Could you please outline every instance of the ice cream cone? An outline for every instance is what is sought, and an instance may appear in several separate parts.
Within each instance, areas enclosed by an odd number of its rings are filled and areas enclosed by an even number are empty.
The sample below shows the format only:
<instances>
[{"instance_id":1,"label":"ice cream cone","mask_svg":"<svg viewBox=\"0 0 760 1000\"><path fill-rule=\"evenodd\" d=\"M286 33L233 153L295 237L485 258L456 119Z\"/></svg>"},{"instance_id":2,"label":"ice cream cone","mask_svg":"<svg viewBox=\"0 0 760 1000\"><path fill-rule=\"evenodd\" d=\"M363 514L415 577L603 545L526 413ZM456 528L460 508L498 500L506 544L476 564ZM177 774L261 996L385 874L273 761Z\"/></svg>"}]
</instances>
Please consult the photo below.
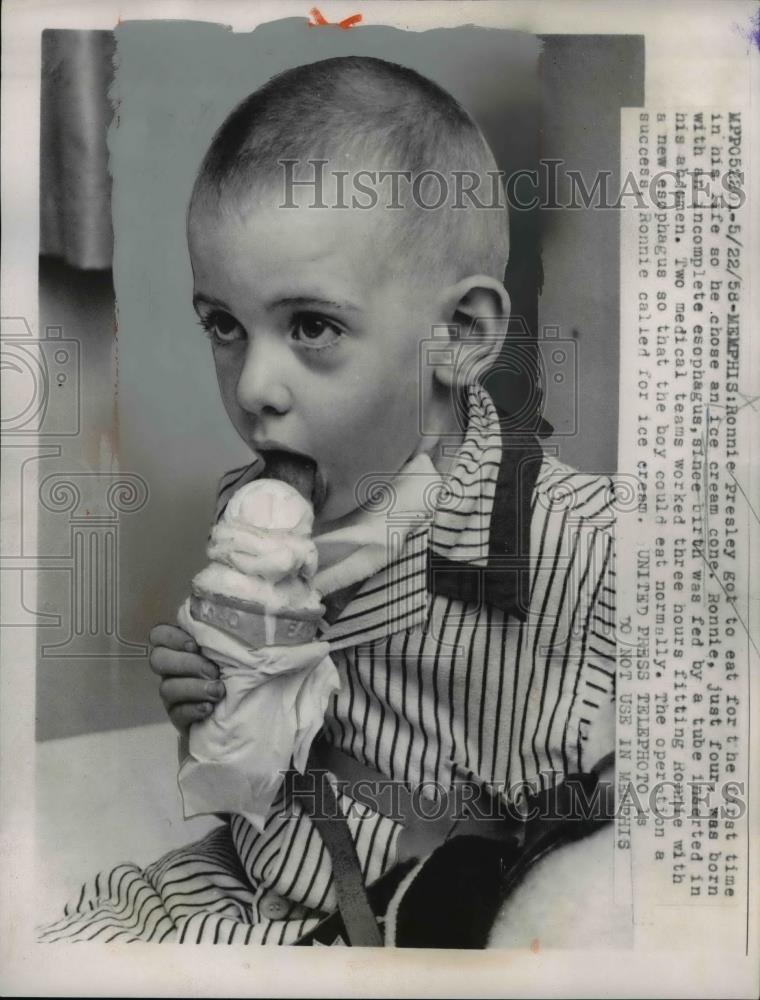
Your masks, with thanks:
<instances>
[{"instance_id":1,"label":"ice cream cone","mask_svg":"<svg viewBox=\"0 0 760 1000\"><path fill-rule=\"evenodd\" d=\"M242 600L233 596L207 592L193 585L190 598L190 614L194 620L214 626L249 646L256 648L273 645L296 645L309 642L315 637L318 625L324 613L324 606L313 608L279 610L275 613L268 610L262 602Z\"/></svg>"}]
</instances>

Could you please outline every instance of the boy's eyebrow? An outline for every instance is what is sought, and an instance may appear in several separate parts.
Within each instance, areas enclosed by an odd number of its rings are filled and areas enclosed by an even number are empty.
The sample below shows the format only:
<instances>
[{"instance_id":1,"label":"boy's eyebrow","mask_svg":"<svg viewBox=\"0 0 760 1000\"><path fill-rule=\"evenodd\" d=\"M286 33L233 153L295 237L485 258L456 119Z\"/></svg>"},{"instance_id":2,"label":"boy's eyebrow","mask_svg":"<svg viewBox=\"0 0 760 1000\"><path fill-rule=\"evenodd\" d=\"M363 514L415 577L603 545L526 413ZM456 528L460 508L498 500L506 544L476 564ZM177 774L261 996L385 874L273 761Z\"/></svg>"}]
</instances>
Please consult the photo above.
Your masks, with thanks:
<instances>
[{"instance_id":1,"label":"boy's eyebrow","mask_svg":"<svg viewBox=\"0 0 760 1000\"><path fill-rule=\"evenodd\" d=\"M201 302L209 305L218 306L216 307L232 312L224 302L202 292L198 292L193 295L192 303L195 308Z\"/></svg>"},{"instance_id":2,"label":"boy's eyebrow","mask_svg":"<svg viewBox=\"0 0 760 1000\"><path fill-rule=\"evenodd\" d=\"M360 307L348 301L341 302L333 300L328 300L317 297L307 296L292 296L281 298L274 301L269 305L270 310L286 306L290 307L297 306L318 306L341 310L360 312ZM193 295L192 303L195 308L200 303L215 306L230 312L230 307L221 300L199 291Z\"/></svg>"},{"instance_id":3,"label":"boy's eyebrow","mask_svg":"<svg viewBox=\"0 0 760 1000\"><path fill-rule=\"evenodd\" d=\"M268 308L272 309L284 306L321 306L340 310L344 309L358 312L361 311L359 306L347 301L341 302L333 300L328 300L317 297L307 296L292 296L278 299L272 302Z\"/></svg>"}]
</instances>

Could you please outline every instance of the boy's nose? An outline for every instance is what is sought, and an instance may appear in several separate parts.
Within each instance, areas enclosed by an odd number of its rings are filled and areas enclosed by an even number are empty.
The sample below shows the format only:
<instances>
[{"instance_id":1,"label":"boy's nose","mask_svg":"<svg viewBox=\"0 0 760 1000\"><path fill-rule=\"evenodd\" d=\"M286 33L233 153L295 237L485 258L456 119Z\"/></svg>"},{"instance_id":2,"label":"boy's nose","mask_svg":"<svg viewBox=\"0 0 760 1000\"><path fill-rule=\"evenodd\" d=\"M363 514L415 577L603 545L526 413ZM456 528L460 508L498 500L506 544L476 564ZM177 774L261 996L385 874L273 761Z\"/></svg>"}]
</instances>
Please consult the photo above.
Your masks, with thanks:
<instances>
[{"instance_id":1,"label":"boy's nose","mask_svg":"<svg viewBox=\"0 0 760 1000\"><path fill-rule=\"evenodd\" d=\"M248 345L245 361L237 385L237 396L239 405L248 412L258 414L266 410L272 410L278 413L285 413L291 406L291 394L282 379L283 367L279 360L276 347L251 340Z\"/></svg>"}]
</instances>

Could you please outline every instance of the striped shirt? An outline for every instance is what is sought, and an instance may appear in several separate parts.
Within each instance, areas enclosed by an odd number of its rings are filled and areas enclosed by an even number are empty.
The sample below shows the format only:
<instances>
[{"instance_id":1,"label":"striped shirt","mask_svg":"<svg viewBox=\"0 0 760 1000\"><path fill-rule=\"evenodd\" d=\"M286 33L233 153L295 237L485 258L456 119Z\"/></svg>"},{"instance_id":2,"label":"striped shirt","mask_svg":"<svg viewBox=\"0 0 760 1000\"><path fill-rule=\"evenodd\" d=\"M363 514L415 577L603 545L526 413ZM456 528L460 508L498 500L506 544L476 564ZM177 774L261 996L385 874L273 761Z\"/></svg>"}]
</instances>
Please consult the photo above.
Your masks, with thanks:
<instances>
[{"instance_id":1,"label":"striped shirt","mask_svg":"<svg viewBox=\"0 0 760 1000\"><path fill-rule=\"evenodd\" d=\"M467 390L468 426L430 524L406 527L406 540L391 563L364 585L320 637L327 641L342 682L324 721L326 740L388 778L433 787L468 779L514 802L529 788L540 789L566 774L589 769L613 748L615 651L614 490L609 478L578 473L543 452L533 435L508 436L489 393L479 386ZM43 930L41 940L99 939L291 943L336 906L329 854L309 818L280 794L261 832L239 815L196 844L170 853L145 870L126 864L89 882L61 919ZM340 795L367 884L394 865L399 825L383 814ZM236 488L259 472L251 465L222 477L217 504L217 517Z\"/></svg>"}]
</instances>

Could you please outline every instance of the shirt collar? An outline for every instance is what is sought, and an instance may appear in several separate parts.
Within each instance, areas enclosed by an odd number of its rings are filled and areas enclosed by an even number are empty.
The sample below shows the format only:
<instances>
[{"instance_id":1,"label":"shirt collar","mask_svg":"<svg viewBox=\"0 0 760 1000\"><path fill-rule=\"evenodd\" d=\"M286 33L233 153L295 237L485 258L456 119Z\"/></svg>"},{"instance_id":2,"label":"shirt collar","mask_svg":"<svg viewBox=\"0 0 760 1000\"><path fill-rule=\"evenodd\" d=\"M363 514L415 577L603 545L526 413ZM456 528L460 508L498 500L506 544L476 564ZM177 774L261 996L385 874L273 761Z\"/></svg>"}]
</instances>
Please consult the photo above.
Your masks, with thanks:
<instances>
[{"instance_id":1,"label":"shirt collar","mask_svg":"<svg viewBox=\"0 0 760 1000\"><path fill-rule=\"evenodd\" d=\"M461 513L448 514L445 503L436 512L427 563L428 588L431 592L469 602L484 602L524 620L527 613L530 576L530 528L533 492L543 458L543 452L536 434L522 429L512 430L513 418L500 409L482 385L474 385L467 388L468 425L465 438L450 474L462 494ZM446 545L447 534L453 542ZM456 532L456 520L462 522Z\"/></svg>"}]
</instances>

